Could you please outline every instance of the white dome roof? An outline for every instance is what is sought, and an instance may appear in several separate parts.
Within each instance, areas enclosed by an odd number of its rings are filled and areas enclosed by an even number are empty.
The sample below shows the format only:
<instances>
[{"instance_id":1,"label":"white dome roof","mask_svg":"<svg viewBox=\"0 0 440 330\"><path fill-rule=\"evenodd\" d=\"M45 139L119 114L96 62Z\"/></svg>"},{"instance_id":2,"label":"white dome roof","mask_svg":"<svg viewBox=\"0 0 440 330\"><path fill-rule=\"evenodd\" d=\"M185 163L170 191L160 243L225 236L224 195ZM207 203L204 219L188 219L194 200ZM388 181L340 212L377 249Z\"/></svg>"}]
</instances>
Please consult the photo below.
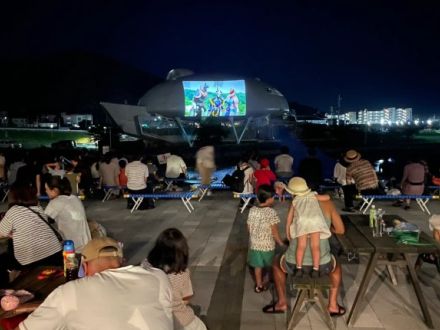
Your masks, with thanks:
<instances>
[{"instance_id":1,"label":"white dome roof","mask_svg":"<svg viewBox=\"0 0 440 330\"><path fill-rule=\"evenodd\" d=\"M246 88L246 117L251 116L255 117L269 114L274 112L288 110L288 104L284 96L276 89L263 82L257 78L251 79L247 79L242 77L221 75L194 75L190 70L184 69L170 70L166 81L157 85L151 89L139 100L138 105L146 106L148 113L157 113L165 116L174 117L184 117L185 107L184 96L183 81L221 81L244 80Z\"/></svg>"}]
</instances>

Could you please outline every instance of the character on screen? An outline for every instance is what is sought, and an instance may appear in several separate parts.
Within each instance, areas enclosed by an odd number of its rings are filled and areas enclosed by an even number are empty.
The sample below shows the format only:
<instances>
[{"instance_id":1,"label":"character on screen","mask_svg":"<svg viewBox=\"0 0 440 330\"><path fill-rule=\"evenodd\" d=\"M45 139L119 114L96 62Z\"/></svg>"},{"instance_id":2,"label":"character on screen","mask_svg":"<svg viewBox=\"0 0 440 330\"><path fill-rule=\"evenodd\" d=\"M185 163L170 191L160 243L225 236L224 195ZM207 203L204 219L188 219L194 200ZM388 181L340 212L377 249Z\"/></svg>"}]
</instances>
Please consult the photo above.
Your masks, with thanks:
<instances>
[{"instance_id":1,"label":"character on screen","mask_svg":"<svg viewBox=\"0 0 440 330\"><path fill-rule=\"evenodd\" d=\"M234 89L231 89L228 95L225 100L226 108L225 116L234 116L238 114L239 102L239 101L238 97L237 97Z\"/></svg>"},{"instance_id":2,"label":"character on screen","mask_svg":"<svg viewBox=\"0 0 440 330\"><path fill-rule=\"evenodd\" d=\"M217 89L215 97L209 100L210 101L210 105L208 114L206 115L214 117L218 117L223 110L224 108L224 99L223 99L221 91L218 89Z\"/></svg>"},{"instance_id":3,"label":"character on screen","mask_svg":"<svg viewBox=\"0 0 440 330\"><path fill-rule=\"evenodd\" d=\"M200 86L196 94L193 98L193 105L191 109L193 116L198 116L205 112L206 110L205 105L205 101L208 95L208 88L209 86L205 83L204 85Z\"/></svg>"}]
</instances>

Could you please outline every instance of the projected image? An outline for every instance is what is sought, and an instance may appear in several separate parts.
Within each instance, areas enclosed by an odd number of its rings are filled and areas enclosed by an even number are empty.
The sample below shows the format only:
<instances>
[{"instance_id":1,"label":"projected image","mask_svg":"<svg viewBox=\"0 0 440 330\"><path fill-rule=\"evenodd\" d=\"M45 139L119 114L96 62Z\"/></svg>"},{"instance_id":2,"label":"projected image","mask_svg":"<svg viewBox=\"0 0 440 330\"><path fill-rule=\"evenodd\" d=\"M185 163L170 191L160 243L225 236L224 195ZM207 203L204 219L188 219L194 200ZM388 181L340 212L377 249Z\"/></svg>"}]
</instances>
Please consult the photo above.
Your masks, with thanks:
<instances>
[{"instance_id":1,"label":"projected image","mask_svg":"<svg viewBox=\"0 0 440 330\"><path fill-rule=\"evenodd\" d=\"M184 117L194 117L198 116L205 117L217 117L246 116L246 89L244 80L235 80L233 81L183 81L185 109Z\"/></svg>"}]
</instances>

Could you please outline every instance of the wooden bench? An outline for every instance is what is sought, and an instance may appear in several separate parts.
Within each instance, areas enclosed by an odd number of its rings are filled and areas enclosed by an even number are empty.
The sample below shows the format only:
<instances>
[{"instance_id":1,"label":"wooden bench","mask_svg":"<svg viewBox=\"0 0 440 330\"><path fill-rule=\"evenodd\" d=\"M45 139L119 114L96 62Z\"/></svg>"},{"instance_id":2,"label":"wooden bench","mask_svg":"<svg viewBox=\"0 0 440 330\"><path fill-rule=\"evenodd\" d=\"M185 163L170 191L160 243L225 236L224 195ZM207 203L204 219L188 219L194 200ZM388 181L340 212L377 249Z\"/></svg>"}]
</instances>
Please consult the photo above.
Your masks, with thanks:
<instances>
[{"instance_id":1,"label":"wooden bench","mask_svg":"<svg viewBox=\"0 0 440 330\"><path fill-rule=\"evenodd\" d=\"M157 200L158 199L179 199L182 201L189 213L193 213L191 212L195 210L191 203L191 199L196 191L191 191L187 192L183 192L163 193L159 193L137 194L124 194L124 198L130 198L135 202L130 212L132 213L137 210L140 206L144 198L149 198Z\"/></svg>"},{"instance_id":2,"label":"wooden bench","mask_svg":"<svg viewBox=\"0 0 440 330\"><path fill-rule=\"evenodd\" d=\"M322 312L322 315L328 327L333 330L336 328L327 308L327 303L324 294L331 286L330 281L328 276L322 276L316 279L306 276L301 278L297 278L290 274L289 274L287 278L288 294L294 290L298 290L297 298L292 309L288 308L287 326L287 330L293 330L299 321L300 313L303 303L318 303Z\"/></svg>"}]
</instances>

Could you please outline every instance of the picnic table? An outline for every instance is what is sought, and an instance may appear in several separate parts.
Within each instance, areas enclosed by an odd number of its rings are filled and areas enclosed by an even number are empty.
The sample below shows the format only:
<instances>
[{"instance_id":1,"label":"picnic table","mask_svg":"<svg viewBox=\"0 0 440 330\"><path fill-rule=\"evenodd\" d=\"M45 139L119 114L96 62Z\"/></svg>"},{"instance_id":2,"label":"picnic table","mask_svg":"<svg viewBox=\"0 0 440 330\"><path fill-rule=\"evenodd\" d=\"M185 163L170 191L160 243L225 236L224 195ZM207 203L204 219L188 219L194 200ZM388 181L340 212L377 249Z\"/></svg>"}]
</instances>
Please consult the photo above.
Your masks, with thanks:
<instances>
[{"instance_id":1,"label":"picnic table","mask_svg":"<svg viewBox=\"0 0 440 330\"><path fill-rule=\"evenodd\" d=\"M366 215L344 215L343 218L346 229L345 235L336 235L348 257L361 254L368 255L368 263L353 304L350 310L347 322L350 327L354 324L359 313L361 305L359 303L364 297L376 266L380 265L384 265L388 267L397 266L406 268L410 278L426 323L429 328L433 328L433 324L426 301L422 292L418 278L415 271L415 265L411 258L411 255L425 253L432 253L438 251L439 245L430 236L423 232L420 233L420 245L398 244L396 240L385 233L383 237L372 237L372 231L369 226L369 217ZM388 227L392 226L393 219L406 221L397 215L385 215L384 220Z\"/></svg>"},{"instance_id":2,"label":"picnic table","mask_svg":"<svg viewBox=\"0 0 440 330\"><path fill-rule=\"evenodd\" d=\"M0 319L11 318L26 313L30 313L39 306L50 293L60 285L65 283L65 280L62 267L48 266L41 266L21 275L9 285L7 289L11 289L18 290L23 289L28 291L34 295L34 298L28 302L20 305L17 309L10 311L4 311L0 309Z\"/></svg>"}]
</instances>

